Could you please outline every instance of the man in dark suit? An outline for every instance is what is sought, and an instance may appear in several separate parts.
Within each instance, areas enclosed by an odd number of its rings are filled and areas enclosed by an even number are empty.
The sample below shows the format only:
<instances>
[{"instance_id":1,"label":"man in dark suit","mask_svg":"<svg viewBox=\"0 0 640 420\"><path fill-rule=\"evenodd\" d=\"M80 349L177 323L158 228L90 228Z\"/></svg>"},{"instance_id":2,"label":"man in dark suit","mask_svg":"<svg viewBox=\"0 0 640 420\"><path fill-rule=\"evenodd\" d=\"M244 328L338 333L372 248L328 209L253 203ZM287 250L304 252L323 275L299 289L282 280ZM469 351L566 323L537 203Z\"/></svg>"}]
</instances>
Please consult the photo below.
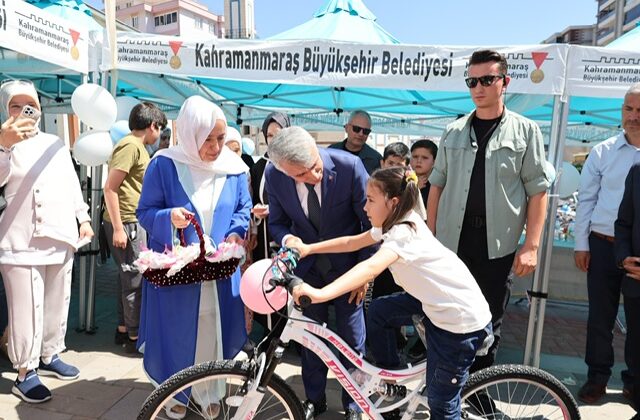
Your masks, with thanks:
<instances>
[{"instance_id":1,"label":"man in dark suit","mask_svg":"<svg viewBox=\"0 0 640 420\"><path fill-rule=\"evenodd\" d=\"M631 397L637 411L640 412L640 163L636 163L631 169L626 179L624 194L619 208L618 217L615 223L615 239L614 246L616 259L618 266L626 271L626 275L622 282L622 293L624 297L624 308L627 325L626 350L627 362L630 373L634 380L631 390ZM640 107L638 113L638 128L640 131ZM637 413L634 419L640 418Z\"/></svg>"},{"instance_id":2,"label":"man in dark suit","mask_svg":"<svg viewBox=\"0 0 640 420\"><path fill-rule=\"evenodd\" d=\"M360 159L350 154L335 150L318 148L310 134L300 127L283 128L269 143L268 152L272 164L266 167L265 176L270 208L268 227L276 243L286 244L293 234L306 243L312 243L341 236L358 234L372 228L365 212L367 172ZM326 254L315 255L300 261L295 273L312 286L320 288L331 282L371 254L371 249L352 253L332 254L330 259ZM366 287L333 300L336 314L337 332L351 347L362 354L365 350L365 326L361 301ZM326 399L325 392L327 368L315 354L303 347L302 356L302 374L307 400L304 405L308 417L318 415L326 410ZM322 322L328 322L328 303L310 305L303 313L312 319ZM346 419L359 419L360 415L347 393L343 391L342 398ZM349 367L348 361L343 358L342 363Z\"/></svg>"}]
</instances>

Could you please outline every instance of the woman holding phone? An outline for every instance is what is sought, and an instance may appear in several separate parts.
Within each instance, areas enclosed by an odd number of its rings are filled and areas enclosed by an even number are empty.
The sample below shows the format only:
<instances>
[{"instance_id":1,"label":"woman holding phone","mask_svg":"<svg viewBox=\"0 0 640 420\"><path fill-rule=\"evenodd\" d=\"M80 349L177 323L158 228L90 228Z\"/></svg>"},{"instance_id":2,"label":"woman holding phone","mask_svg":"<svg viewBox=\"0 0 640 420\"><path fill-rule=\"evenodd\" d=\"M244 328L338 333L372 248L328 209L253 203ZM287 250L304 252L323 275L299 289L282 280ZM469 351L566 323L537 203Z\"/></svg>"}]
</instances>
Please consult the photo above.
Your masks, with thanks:
<instances>
[{"instance_id":1,"label":"woman holding phone","mask_svg":"<svg viewBox=\"0 0 640 420\"><path fill-rule=\"evenodd\" d=\"M0 112L3 122L0 128L0 186L3 186L7 206L0 216L0 271L4 284L9 312L8 355L18 375L11 392L28 403L40 403L51 399L51 392L40 380L38 375L54 376L64 380L76 379L79 374L78 369L63 362L58 355L66 348L64 343L70 297L73 256L80 240L93 237L90 220L68 149L59 138L39 131L40 105L35 87L28 81L10 81L0 85Z\"/></svg>"}]
</instances>

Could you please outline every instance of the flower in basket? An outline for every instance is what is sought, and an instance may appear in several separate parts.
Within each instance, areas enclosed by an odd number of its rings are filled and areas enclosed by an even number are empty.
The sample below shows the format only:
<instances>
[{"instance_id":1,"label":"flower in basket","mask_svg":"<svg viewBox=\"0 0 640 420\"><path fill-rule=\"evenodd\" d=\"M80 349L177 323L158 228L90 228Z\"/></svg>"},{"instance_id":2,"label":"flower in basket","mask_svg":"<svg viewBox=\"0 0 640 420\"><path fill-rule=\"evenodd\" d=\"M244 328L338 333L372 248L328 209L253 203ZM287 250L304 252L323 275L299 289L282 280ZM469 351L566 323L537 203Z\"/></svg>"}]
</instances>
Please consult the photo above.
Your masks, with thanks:
<instances>
[{"instance_id":1,"label":"flower in basket","mask_svg":"<svg viewBox=\"0 0 640 420\"><path fill-rule=\"evenodd\" d=\"M245 250L243 246L236 243L223 242L212 252L207 252L205 255L205 259L210 262L216 262L225 261L234 258L242 259L245 255Z\"/></svg>"},{"instance_id":2,"label":"flower in basket","mask_svg":"<svg viewBox=\"0 0 640 420\"><path fill-rule=\"evenodd\" d=\"M199 244L192 244L184 247L182 246L175 246L171 252L174 258L175 258L175 262L171 265L166 275L171 276L180 271L184 267L188 264L193 261L199 256L200 252Z\"/></svg>"},{"instance_id":3,"label":"flower in basket","mask_svg":"<svg viewBox=\"0 0 640 420\"><path fill-rule=\"evenodd\" d=\"M152 251L153 250L144 249L139 254L137 259L133 263L140 273L144 273L148 269L165 269L171 267L177 261L170 251L165 250L164 254Z\"/></svg>"},{"instance_id":4,"label":"flower in basket","mask_svg":"<svg viewBox=\"0 0 640 420\"><path fill-rule=\"evenodd\" d=\"M168 269L166 276L170 277L174 275L190 263L197 259L200 253L200 248L197 242L187 246L176 245L171 249L167 248L161 253L146 249L140 252L138 257L133 263L139 272L143 273L149 269ZM205 251L205 259L209 262L215 263L228 260L234 258L242 259L246 254L243 246L233 243L223 242L216 247L212 240L208 236L204 235Z\"/></svg>"}]
</instances>

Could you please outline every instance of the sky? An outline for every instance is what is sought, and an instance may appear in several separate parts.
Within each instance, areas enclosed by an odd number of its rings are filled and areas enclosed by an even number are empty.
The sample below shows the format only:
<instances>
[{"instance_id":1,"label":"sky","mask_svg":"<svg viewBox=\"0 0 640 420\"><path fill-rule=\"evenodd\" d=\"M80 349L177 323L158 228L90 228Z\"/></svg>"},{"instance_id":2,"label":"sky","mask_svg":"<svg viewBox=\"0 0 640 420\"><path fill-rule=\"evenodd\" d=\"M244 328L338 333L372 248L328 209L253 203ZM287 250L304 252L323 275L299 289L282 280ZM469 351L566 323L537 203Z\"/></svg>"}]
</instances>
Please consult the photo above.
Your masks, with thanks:
<instances>
[{"instance_id":1,"label":"sky","mask_svg":"<svg viewBox=\"0 0 640 420\"><path fill-rule=\"evenodd\" d=\"M377 22L391 34L404 44L447 45L505 45L536 44L569 26L596 23L597 2L593 0L516 0L507 2L495 0L478 1L474 0L363 0L365 4L378 18ZM255 20L259 38L267 38L310 20L317 9L328 0L255 0ZM223 14L223 0L198 0L208 6L213 13ZM90 4L102 9L102 0L84 0Z\"/></svg>"}]
</instances>

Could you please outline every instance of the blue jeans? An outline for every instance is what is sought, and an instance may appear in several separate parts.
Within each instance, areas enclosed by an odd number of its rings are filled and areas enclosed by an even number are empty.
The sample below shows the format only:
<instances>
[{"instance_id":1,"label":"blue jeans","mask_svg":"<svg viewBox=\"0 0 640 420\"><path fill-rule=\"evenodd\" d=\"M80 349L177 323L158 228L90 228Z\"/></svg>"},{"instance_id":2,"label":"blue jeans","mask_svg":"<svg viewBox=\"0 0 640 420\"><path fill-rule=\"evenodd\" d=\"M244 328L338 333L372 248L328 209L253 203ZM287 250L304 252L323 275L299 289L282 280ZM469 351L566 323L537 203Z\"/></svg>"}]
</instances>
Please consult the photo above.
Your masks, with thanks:
<instances>
[{"instance_id":1,"label":"blue jeans","mask_svg":"<svg viewBox=\"0 0 640 420\"><path fill-rule=\"evenodd\" d=\"M425 315L423 322L426 330L427 370L426 375L427 393L432 419L460 419L460 393L469 375L469 370L477 352L487 335L491 334L491 323L481 330L465 334L457 334L437 328ZM412 324L411 316L416 314L423 315L421 302L404 291L372 300L367 313L367 336L377 338L370 341L370 352L378 366L386 368L398 368L400 363L396 348L395 331L399 327Z\"/></svg>"}]
</instances>

